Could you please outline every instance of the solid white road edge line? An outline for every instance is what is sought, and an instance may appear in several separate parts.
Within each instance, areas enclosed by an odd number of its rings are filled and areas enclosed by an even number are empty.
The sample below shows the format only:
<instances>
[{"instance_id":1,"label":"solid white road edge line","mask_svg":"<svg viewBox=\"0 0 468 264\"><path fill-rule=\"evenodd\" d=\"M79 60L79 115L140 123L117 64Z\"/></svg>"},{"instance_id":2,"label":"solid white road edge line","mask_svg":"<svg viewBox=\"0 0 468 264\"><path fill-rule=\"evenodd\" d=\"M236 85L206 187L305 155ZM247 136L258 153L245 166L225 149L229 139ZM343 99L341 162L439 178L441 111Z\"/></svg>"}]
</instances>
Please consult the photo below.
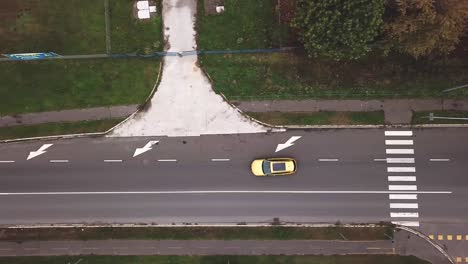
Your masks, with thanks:
<instances>
[{"instance_id":1,"label":"solid white road edge line","mask_svg":"<svg viewBox=\"0 0 468 264\"><path fill-rule=\"evenodd\" d=\"M230 191L126 191L128 192L123 191L93 192L28 192L6 193L0 193L0 196L17 195L96 195L103 194L101 195L112 194L452 194L452 191L383 191L245 191L234 190Z\"/></svg>"},{"instance_id":2,"label":"solid white road edge line","mask_svg":"<svg viewBox=\"0 0 468 264\"><path fill-rule=\"evenodd\" d=\"M211 161L230 161L230 159L211 159Z\"/></svg>"},{"instance_id":3,"label":"solid white road edge line","mask_svg":"<svg viewBox=\"0 0 468 264\"><path fill-rule=\"evenodd\" d=\"M393 209L418 209L418 203L390 203L390 208Z\"/></svg>"},{"instance_id":4,"label":"solid white road edge line","mask_svg":"<svg viewBox=\"0 0 468 264\"><path fill-rule=\"evenodd\" d=\"M419 213L415 212L391 212L390 215L390 217L395 218L417 218L419 217Z\"/></svg>"},{"instance_id":5,"label":"solid white road edge line","mask_svg":"<svg viewBox=\"0 0 468 264\"><path fill-rule=\"evenodd\" d=\"M394 190L403 191L413 191L417 190L417 185L389 185L388 187L390 191L396 191Z\"/></svg>"},{"instance_id":6,"label":"solid white road edge line","mask_svg":"<svg viewBox=\"0 0 468 264\"><path fill-rule=\"evenodd\" d=\"M430 161L441 162L447 162L451 160L449 159L430 159Z\"/></svg>"},{"instance_id":7,"label":"solid white road edge line","mask_svg":"<svg viewBox=\"0 0 468 264\"><path fill-rule=\"evenodd\" d=\"M386 159L387 163L415 163L415 159L413 158L388 158Z\"/></svg>"},{"instance_id":8,"label":"solid white road edge line","mask_svg":"<svg viewBox=\"0 0 468 264\"><path fill-rule=\"evenodd\" d=\"M414 149L386 149L386 154L414 154Z\"/></svg>"},{"instance_id":9,"label":"solid white road edge line","mask_svg":"<svg viewBox=\"0 0 468 264\"><path fill-rule=\"evenodd\" d=\"M416 171L415 167L388 167L387 170L387 172L416 172Z\"/></svg>"},{"instance_id":10,"label":"solid white road edge line","mask_svg":"<svg viewBox=\"0 0 468 264\"><path fill-rule=\"evenodd\" d=\"M389 199L392 200L416 200L417 198L417 194L389 194Z\"/></svg>"},{"instance_id":11,"label":"solid white road edge line","mask_svg":"<svg viewBox=\"0 0 468 264\"><path fill-rule=\"evenodd\" d=\"M419 227L420 225L418 221L392 221L392 224L404 226L413 227Z\"/></svg>"},{"instance_id":12,"label":"solid white road edge line","mask_svg":"<svg viewBox=\"0 0 468 264\"><path fill-rule=\"evenodd\" d=\"M0 161L0 163L15 163L15 161L11 160L6 160L4 161Z\"/></svg>"},{"instance_id":13,"label":"solid white road edge line","mask_svg":"<svg viewBox=\"0 0 468 264\"><path fill-rule=\"evenodd\" d=\"M385 136L413 136L413 132L411 131L385 131Z\"/></svg>"},{"instance_id":14,"label":"solid white road edge line","mask_svg":"<svg viewBox=\"0 0 468 264\"><path fill-rule=\"evenodd\" d=\"M416 181L416 176L388 176L388 181Z\"/></svg>"},{"instance_id":15,"label":"solid white road edge line","mask_svg":"<svg viewBox=\"0 0 468 264\"><path fill-rule=\"evenodd\" d=\"M318 161L323 162L336 162L340 160L338 159L318 159Z\"/></svg>"},{"instance_id":16,"label":"solid white road edge line","mask_svg":"<svg viewBox=\"0 0 468 264\"><path fill-rule=\"evenodd\" d=\"M414 144L413 140L385 140L385 144L388 145L412 145Z\"/></svg>"},{"instance_id":17,"label":"solid white road edge line","mask_svg":"<svg viewBox=\"0 0 468 264\"><path fill-rule=\"evenodd\" d=\"M110 163L115 162L121 162L124 160L104 160L104 162L112 162Z\"/></svg>"}]
</instances>

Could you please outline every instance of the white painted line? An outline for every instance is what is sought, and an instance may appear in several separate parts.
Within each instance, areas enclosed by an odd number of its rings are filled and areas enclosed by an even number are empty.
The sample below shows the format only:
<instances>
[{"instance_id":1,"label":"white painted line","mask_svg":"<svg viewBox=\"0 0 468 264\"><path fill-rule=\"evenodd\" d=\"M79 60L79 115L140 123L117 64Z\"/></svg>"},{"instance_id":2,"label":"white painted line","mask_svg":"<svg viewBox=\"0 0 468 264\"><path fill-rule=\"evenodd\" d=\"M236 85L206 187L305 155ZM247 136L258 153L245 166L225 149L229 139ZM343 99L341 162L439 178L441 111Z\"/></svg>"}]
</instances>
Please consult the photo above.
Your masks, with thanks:
<instances>
[{"instance_id":1,"label":"white painted line","mask_svg":"<svg viewBox=\"0 0 468 264\"><path fill-rule=\"evenodd\" d=\"M388 186L390 191L416 191L417 189L417 185L390 185Z\"/></svg>"},{"instance_id":2,"label":"white painted line","mask_svg":"<svg viewBox=\"0 0 468 264\"><path fill-rule=\"evenodd\" d=\"M67 163L70 161L68 160L51 160L48 162L53 163Z\"/></svg>"},{"instance_id":3,"label":"white painted line","mask_svg":"<svg viewBox=\"0 0 468 264\"><path fill-rule=\"evenodd\" d=\"M449 159L430 159L430 161L439 162L448 162L451 160Z\"/></svg>"},{"instance_id":4,"label":"white painted line","mask_svg":"<svg viewBox=\"0 0 468 264\"><path fill-rule=\"evenodd\" d=\"M15 163L15 161L11 160L6 160L4 161L0 161L0 163Z\"/></svg>"},{"instance_id":5,"label":"white painted line","mask_svg":"<svg viewBox=\"0 0 468 264\"><path fill-rule=\"evenodd\" d=\"M86 247L82 249L85 250L96 250L100 248L95 247Z\"/></svg>"},{"instance_id":6,"label":"white painted line","mask_svg":"<svg viewBox=\"0 0 468 264\"><path fill-rule=\"evenodd\" d=\"M392 221L392 224L404 226L413 227L419 227L420 225L418 221Z\"/></svg>"},{"instance_id":7,"label":"white painted line","mask_svg":"<svg viewBox=\"0 0 468 264\"><path fill-rule=\"evenodd\" d=\"M406 182L411 181L416 181L416 176L388 176L388 181L402 181Z\"/></svg>"},{"instance_id":8,"label":"white painted line","mask_svg":"<svg viewBox=\"0 0 468 264\"><path fill-rule=\"evenodd\" d=\"M387 163L415 163L415 159L413 158L387 158Z\"/></svg>"},{"instance_id":9,"label":"white painted line","mask_svg":"<svg viewBox=\"0 0 468 264\"><path fill-rule=\"evenodd\" d=\"M395 218L417 218L419 217L419 213L415 212L391 212L390 215L390 217Z\"/></svg>"},{"instance_id":10,"label":"white painted line","mask_svg":"<svg viewBox=\"0 0 468 264\"><path fill-rule=\"evenodd\" d=\"M452 191L381 191L303 191L293 191L295 190L287 191L249 191L231 190L226 191L130 191L126 191L90 192L34 192L0 193L0 196L14 196L37 195L111 195L122 194L126 195L131 194L139 195L156 194L226 194L452 194Z\"/></svg>"},{"instance_id":11,"label":"white painted line","mask_svg":"<svg viewBox=\"0 0 468 264\"><path fill-rule=\"evenodd\" d=\"M175 159L161 159L157 161L161 162L177 162L177 160Z\"/></svg>"},{"instance_id":12,"label":"white painted line","mask_svg":"<svg viewBox=\"0 0 468 264\"><path fill-rule=\"evenodd\" d=\"M124 160L104 160L104 162L114 163L115 162L121 162Z\"/></svg>"},{"instance_id":13,"label":"white painted line","mask_svg":"<svg viewBox=\"0 0 468 264\"><path fill-rule=\"evenodd\" d=\"M211 161L230 161L230 159L211 159Z\"/></svg>"},{"instance_id":14,"label":"white painted line","mask_svg":"<svg viewBox=\"0 0 468 264\"><path fill-rule=\"evenodd\" d=\"M414 144L413 140L385 140L385 144L388 145L412 145Z\"/></svg>"},{"instance_id":15,"label":"white painted line","mask_svg":"<svg viewBox=\"0 0 468 264\"><path fill-rule=\"evenodd\" d=\"M26 250L39 250L39 248L23 248Z\"/></svg>"},{"instance_id":16,"label":"white painted line","mask_svg":"<svg viewBox=\"0 0 468 264\"><path fill-rule=\"evenodd\" d=\"M340 160L338 159L318 159L318 161L323 162L337 162Z\"/></svg>"},{"instance_id":17,"label":"white painted line","mask_svg":"<svg viewBox=\"0 0 468 264\"><path fill-rule=\"evenodd\" d=\"M374 161L379 162L377 161L382 161L386 162L387 159L386 158L384 159L374 159Z\"/></svg>"},{"instance_id":18,"label":"white painted line","mask_svg":"<svg viewBox=\"0 0 468 264\"><path fill-rule=\"evenodd\" d=\"M414 154L414 149L386 149L386 154Z\"/></svg>"},{"instance_id":19,"label":"white painted line","mask_svg":"<svg viewBox=\"0 0 468 264\"><path fill-rule=\"evenodd\" d=\"M394 200L416 200L417 198L417 194L389 194L389 199Z\"/></svg>"},{"instance_id":20,"label":"white painted line","mask_svg":"<svg viewBox=\"0 0 468 264\"><path fill-rule=\"evenodd\" d=\"M390 203L390 208L395 209L418 209L418 203Z\"/></svg>"},{"instance_id":21,"label":"white painted line","mask_svg":"<svg viewBox=\"0 0 468 264\"><path fill-rule=\"evenodd\" d=\"M413 136L413 132L411 131L385 131L385 136Z\"/></svg>"},{"instance_id":22,"label":"white painted line","mask_svg":"<svg viewBox=\"0 0 468 264\"><path fill-rule=\"evenodd\" d=\"M388 167L387 170L387 172L416 172L416 171L415 167Z\"/></svg>"}]
</instances>

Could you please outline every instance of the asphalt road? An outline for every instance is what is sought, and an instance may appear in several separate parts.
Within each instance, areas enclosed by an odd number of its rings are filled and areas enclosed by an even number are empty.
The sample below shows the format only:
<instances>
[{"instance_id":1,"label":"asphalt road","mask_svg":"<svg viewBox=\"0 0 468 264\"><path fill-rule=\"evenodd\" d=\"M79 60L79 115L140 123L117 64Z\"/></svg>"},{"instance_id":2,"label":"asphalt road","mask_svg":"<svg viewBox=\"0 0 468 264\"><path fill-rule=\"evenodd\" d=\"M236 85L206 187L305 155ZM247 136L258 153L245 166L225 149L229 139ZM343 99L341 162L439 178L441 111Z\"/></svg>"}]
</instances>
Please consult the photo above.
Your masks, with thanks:
<instances>
[{"instance_id":1,"label":"asphalt road","mask_svg":"<svg viewBox=\"0 0 468 264\"><path fill-rule=\"evenodd\" d=\"M468 178L466 172L468 168L468 129L434 129L414 130L413 145L416 171L417 181L410 183L418 186L415 191L389 191L387 164L383 159L387 158L384 130L374 129L356 129L351 130L291 131L286 133L212 136L181 138L114 138L84 139L2 144L0 150L0 224L76 223L91 222L122 223L211 223L270 222L276 216L282 221L305 222L326 222L361 223L410 220L422 223L466 223L468 219ZM254 158L271 157L295 157L300 165L296 175L262 178L251 176L249 165ZM389 193L416 194L418 209L390 209ZM143 147L149 140L160 140L151 150L133 158L134 149ZM286 142L291 136L303 136L292 146L275 154L277 144ZM38 150L44 144L53 144L45 153L27 161L28 152ZM418 216L391 217L390 212L417 212ZM429 159L449 159L449 161L433 161Z\"/></svg>"}]
</instances>

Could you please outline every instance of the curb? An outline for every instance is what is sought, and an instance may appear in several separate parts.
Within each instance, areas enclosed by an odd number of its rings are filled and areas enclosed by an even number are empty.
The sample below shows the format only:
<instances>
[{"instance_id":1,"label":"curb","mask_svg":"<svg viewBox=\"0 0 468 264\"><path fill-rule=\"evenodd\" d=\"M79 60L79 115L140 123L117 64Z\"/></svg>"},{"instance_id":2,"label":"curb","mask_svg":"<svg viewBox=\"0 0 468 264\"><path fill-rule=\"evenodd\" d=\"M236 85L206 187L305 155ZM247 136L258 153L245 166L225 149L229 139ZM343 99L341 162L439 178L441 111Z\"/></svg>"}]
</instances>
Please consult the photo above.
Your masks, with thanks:
<instances>
[{"instance_id":1,"label":"curb","mask_svg":"<svg viewBox=\"0 0 468 264\"><path fill-rule=\"evenodd\" d=\"M395 228L409 232L423 239L427 242L429 243L441 253L445 256L450 263L455 264L455 262L452 258L442 247L435 243L428 237L421 232L408 227L402 226L396 226Z\"/></svg>"}]
</instances>

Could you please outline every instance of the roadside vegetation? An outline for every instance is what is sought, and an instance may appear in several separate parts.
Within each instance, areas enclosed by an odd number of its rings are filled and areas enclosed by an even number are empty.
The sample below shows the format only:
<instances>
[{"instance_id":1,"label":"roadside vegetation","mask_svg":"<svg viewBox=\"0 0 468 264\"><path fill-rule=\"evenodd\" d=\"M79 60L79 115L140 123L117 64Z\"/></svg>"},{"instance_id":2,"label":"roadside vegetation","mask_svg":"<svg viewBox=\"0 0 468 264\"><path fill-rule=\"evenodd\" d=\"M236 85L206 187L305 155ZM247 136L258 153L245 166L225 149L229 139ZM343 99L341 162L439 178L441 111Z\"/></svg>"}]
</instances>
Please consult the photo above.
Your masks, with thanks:
<instances>
[{"instance_id":1,"label":"roadside vegetation","mask_svg":"<svg viewBox=\"0 0 468 264\"><path fill-rule=\"evenodd\" d=\"M285 240L305 239L318 240L387 240L392 238L394 230L392 226L384 226L373 227L343 227L339 226L327 227L284 227L280 226L264 227L198 227L194 226L180 227L104 227L70 228L29 228L25 229L17 228L0 228L0 241L55 240L76 240L109 239L133 239L180 240L209 239L232 240L236 239Z\"/></svg>"},{"instance_id":2,"label":"roadside vegetation","mask_svg":"<svg viewBox=\"0 0 468 264\"><path fill-rule=\"evenodd\" d=\"M159 60L155 59L91 59L87 60L58 60L23 62L0 62L0 96L1 100L0 109L0 115L8 115L31 112L36 112L102 106L133 104L143 103L156 82L159 66Z\"/></svg>"},{"instance_id":3,"label":"roadside vegetation","mask_svg":"<svg viewBox=\"0 0 468 264\"><path fill-rule=\"evenodd\" d=\"M383 125L385 122L383 111L363 112L337 112L322 111L318 112L247 112L246 114L260 121L273 125Z\"/></svg>"},{"instance_id":4,"label":"roadside vegetation","mask_svg":"<svg viewBox=\"0 0 468 264\"><path fill-rule=\"evenodd\" d=\"M420 111L422 112L417 112L413 113L412 122L412 124L468 124L468 111ZM435 119L431 121L429 118L430 113L433 113L435 117L439 117L460 118L465 118L465 120L457 119L459 120L451 119Z\"/></svg>"},{"instance_id":5,"label":"roadside vegetation","mask_svg":"<svg viewBox=\"0 0 468 264\"><path fill-rule=\"evenodd\" d=\"M305 14L296 14L296 7L304 5L301 11L322 10L330 3L343 2L343 7L355 9L373 0L351 1L344 0L328 1L285 0L280 2L286 7L274 7L277 1L267 0L253 1L225 1L226 13L215 15L207 15L200 11L197 24L199 48L207 50L220 49L285 47L293 45L300 47L293 52L270 54L205 55L200 57L200 62L213 81L215 89L233 100L256 100L322 98L327 99L354 98L364 99L381 98L411 98L468 97L468 89L461 89L452 93L442 94L441 90L468 83L468 39L459 33L467 30L457 17L454 21L452 16L435 9L433 1L425 1L424 11L418 4L411 5L409 1L403 1L402 6L394 6L392 1L386 1L384 7L382 1L371 9L373 18L370 22L360 17L366 15L360 12L339 12L332 14L325 12L319 12L323 19ZM466 15L463 11L468 4L466 1L443 1L447 6L447 12L455 12L462 17ZM304 39L306 29L321 32L325 27L334 38ZM228 19L243 29L239 31L227 30L222 19ZM422 18L433 24L434 30L424 31ZM369 32L360 32L356 29L367 26L362 21L366 21L373 25ZM412 32L406 32L403 27L405 23L415 24ZM437 30L450 33L447 39L434 42L434 39L444 38ZM455 32L451 32L444 21L450 21L456 28ZM328 21L336 24L333 28L317 21ZM274 28L264 28L263 24L282 25ZM237 39L251 41L242 45L238 44ZM348 39L357 41L348 45L342 45ZM252 8L261 14L248 14ZM349 45L355 47L355 52L349 53ZM340 23L344 23L350 27L343 29ZM428 33L421 40L416 36ZM345 13L352 17L340 17ZM260 5L271 7L259 9ZM364 39L358 34L367 34ZM429 18L436 16L435 21ZM318 48L326 46L325 50Z\"/></svg>"},{"instance_id":6,"label":"roadside vegetation","mask_svg":"<svg viewBox=\"0 0 468 264\"><path fill-rule=\"evenodd\" d=\"M371 264L377 263L382 264L430 264L430 263L412 256L378 255L328 256L278 256L267 255L263 256L80 256L72 257L68 256L54 257L0 257L0 263L17 264L58 264L69 263L92 264L218 264L222 263L237 264L287 264L294 263L323 264L341 264L348 263Z\"/></svg>"},{"instance_id":7,"label":"roadside vegetation","mask_svg":"<svg viewBox=\"0 0 468 264\"><path fill-rule=\"evenodd\" d=\"M39 125L6 127L0 128L0 140L5 140L9 139L48 136L71 134L88 133L100 132L104 132L121 122L124 119L109 119L105 120L87 121L76 122L48 123Z\"/></svg>"}]
</instances>

